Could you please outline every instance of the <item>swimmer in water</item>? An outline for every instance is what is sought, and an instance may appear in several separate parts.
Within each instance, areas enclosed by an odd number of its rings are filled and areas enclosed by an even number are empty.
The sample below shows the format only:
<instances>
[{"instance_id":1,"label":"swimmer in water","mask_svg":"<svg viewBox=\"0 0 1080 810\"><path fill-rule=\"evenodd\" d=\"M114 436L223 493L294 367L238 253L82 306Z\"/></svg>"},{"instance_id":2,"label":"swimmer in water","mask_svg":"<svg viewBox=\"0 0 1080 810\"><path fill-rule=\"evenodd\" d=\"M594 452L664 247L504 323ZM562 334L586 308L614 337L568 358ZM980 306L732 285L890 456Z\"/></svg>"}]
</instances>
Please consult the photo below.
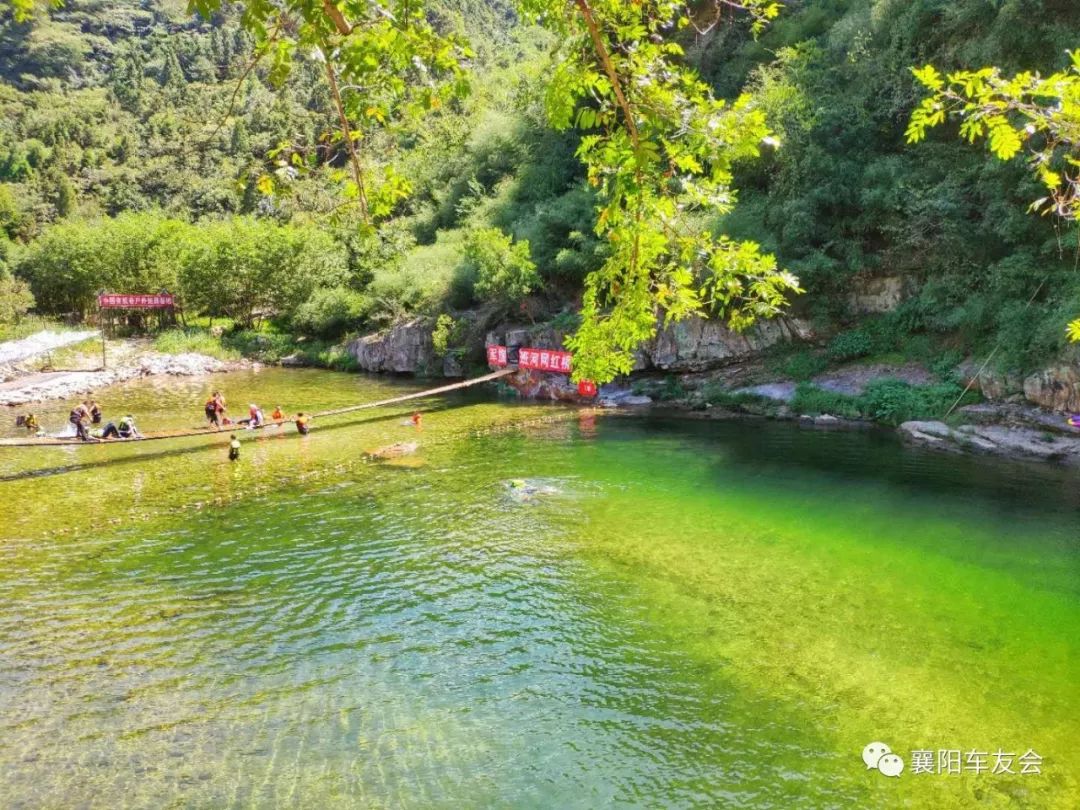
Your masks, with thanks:
<instances>
[{"instance_id":1,"label":"swimmer in water","mask_svg":"<svg viewBox=\"0 0 1080 810\"><path fill-rule=\"evenodd\" d=\"M311 417L300 411L294 421L298 432L302 435L307 435L310 429L309 424Z\"/></svg>"}]
</instances>

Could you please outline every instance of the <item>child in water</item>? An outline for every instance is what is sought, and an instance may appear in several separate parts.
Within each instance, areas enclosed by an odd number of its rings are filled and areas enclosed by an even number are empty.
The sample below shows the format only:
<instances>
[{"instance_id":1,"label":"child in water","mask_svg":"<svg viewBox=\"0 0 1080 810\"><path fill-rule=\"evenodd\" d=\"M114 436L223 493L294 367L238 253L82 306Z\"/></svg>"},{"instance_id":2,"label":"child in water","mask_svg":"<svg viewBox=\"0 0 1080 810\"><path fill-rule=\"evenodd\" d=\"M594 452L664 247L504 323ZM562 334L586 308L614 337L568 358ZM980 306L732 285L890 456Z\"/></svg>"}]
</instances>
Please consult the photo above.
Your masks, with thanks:
<instances>
[{"instance_id":1,"label":"child in water","mask_svg":"<svg viewBox=\"0 0 1080 810\"><path fill-rule=\"evenodd\" d=\"M229 457L230 461L235 461L239 459L240 453L240 443L235 433L230 435Z\"/></svg>"},{"instance_id":2,"label":"child in water","mask_svg":"<svg viewBox=\"0 0 1080 810\"><path fill-rule=\"evenodd\" d=\"M311 417L301 412L299 412L295 420L295 424L298 431L301 435L307 435L309 431L309 422Z\"/></svg>"}]
</instances>

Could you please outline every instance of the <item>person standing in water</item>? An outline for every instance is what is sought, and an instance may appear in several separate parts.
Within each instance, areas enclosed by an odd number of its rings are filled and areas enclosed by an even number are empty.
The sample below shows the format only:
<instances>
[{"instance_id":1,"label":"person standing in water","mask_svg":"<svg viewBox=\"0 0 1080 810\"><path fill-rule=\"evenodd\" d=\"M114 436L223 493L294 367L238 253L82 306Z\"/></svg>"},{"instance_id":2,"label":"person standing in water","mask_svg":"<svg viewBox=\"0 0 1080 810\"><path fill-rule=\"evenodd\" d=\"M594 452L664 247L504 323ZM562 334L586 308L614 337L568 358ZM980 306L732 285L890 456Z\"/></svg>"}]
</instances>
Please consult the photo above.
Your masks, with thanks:
<instances>
[{"instance_id":1,"label":"person standing in water","mask_svg":"<svg viewBox=\"0 0 1080 810\"><path fill-rule=\"evenodd\" d=\"M298 431L301 435L307 435L310 429L309 424L311 417L302 412L299 412L295 420L295 424Z\"/></svg>"},{"instance_id":2,"label":"person standing in water","mask_svg":"<svg viewBox=\"0 0 1080 810\"><path fill-rule=\"evenodd\" d=\"M69 422L75 426L76 436L83 441L90 441L91 437L89 434L84 420L88 420L91 416L86 402L78 404L70 413L69 418Z\"/></svg>"},{"instance_id":3,"label":"person standing in water","mask_svg":"<svg viewBox=\"0 0 1080 810\"><path fill-rule=\"evenodd\" d=\"M230 461L235 461L239 460L240 454L240 446L241 446L236 434L235 433L230 436L229 454L228 455Z\"/></svg>"},{"instance_id":4,"label":"person standing in water","mask_svg":"<svg viewBox=\"0 0 1080 810\"><path fill-rule=\"evenodd\" d=\"M90 418L91 424L100 424L102 420L102 410L100 406L95 400L91 399L86 402Z\"/></svg>"},{"instance_id":5,"label":"person standing in water","mask_svg":"<svg viewBox=\"0 0 1080 810\"><path fill-rule=\"evenodd\" d=\"M220 422L218 414L217 401L218 392L215 391L206 401L204 405L204 412L209 423L215 427L220 428Z\"/></svg>"}]
</instances>

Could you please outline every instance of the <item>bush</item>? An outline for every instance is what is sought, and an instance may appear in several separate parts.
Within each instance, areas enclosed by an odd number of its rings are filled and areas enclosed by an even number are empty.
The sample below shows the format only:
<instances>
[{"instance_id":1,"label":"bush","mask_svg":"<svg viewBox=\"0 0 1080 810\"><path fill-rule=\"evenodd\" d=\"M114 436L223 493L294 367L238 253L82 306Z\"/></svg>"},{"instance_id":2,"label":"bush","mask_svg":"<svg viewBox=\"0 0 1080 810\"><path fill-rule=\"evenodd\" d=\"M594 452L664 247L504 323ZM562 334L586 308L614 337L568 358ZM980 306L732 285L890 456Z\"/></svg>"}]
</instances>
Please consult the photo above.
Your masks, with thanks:
<instances>
[{"instance_id":1,"label":"bush","mask_svg":"<svg viewBox=\"0 0 1080 810\"><path fill-rule=\"evenodd\" d=\"M795 353L781 359L778 364L778 370L786 376L796 381L805 381L824 371L828 365L826 359L809 350Z\"/></svg>"},{"instance_id":2,"label":"bush","mask_svg":"<svg viewBox=\"0 0 1080 810\"><path fill-rule=\"evenodd\" d=\"M942 419L951 406L956 403L963 389L958 385L947 383L922 386L914 386L899 380L878 380L868 384L862 396L864 412L873 420L892 425L897 425L909 420ZM978 401L979 397L976 392L968 392L960 405Z\"/></svg>"},{"instance_id":3,"label":"bush","mask_svg":"<svg viewBox=\"0 0 1080 810\"><path fill-rule=\"evenodd\" d=\"M843 362L859 358L871 354L873 347L870 336L865 332L859 329L838 333L831 341L826 350L827 357L834 362Z\"/></svg>"},{"instance_id":4,"label":"bush","mask_svg":"<svg viewBox=\"0 0 1080 810\"><path fill-rule=\"evenodd\" d=\"M467 270L475 279L473 292L476 299L491 301L506 309L520 301L541 283L535 264L531 261L528 241L513 243L510 238L496 228L481 228L469 233L464 243L463 262Z\"/></svg>"},{"instance_id":5,"label":"bush","mask_svg":"<svg viewBox=\"0 0 1080 810\"><path fill-rule=\"evenodd\" d=\"M462 248L460 231L440 232L434 244L415 247L398 263L376 268L366 292L372 307L382 319L390 320L410 312L433 313L448 305L465 307L471 302L473 280L461 276Z\"/></svg>"},{"instance_id":6,"label":"bush","mask_svg":"<svg viewBox=\"0 0 1080 810\"><path fill-rule=\"evenodd\" d=\"M0 268L0 324L5 326L17 323L34 305L34 299L28 284Z\"/></svg>"},{"instance_id":7,"label":"bush","mask_svg":"<svg viewBox=\"0 0 1080 810\"><path fill-rule=\"evenodd\" d=\"M314 290L307 300L298 307L291 321L292 326L303 334L330 339L336 338L359 325L363 318L369 305L368 299L364 295L349 288L333 287Z\"/></svg>"}]
</instances>

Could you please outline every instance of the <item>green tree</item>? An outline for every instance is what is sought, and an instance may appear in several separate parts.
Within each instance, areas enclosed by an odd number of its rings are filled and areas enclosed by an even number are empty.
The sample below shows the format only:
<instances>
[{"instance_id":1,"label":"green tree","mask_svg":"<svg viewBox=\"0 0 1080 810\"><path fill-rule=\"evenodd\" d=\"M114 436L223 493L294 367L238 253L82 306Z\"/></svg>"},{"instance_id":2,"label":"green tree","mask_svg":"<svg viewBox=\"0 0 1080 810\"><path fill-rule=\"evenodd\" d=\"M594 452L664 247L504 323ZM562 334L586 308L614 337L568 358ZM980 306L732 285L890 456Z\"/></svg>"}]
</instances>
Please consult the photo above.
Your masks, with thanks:
<instances>
[{"instance_id":1,"label":"green tree","mask_svg":"<svg viewBox=\"0 0 1080 810\"><path fill-rule=\"evenodd\" d=\"M473 292L477 299L492 304L501 310L506 310L523 299L540 284L540 278L535 265L530 258L529 242L525 241L515 242L496 228L481 228L470 232L465 240L463 250L463 262L468 276L474 279Z\"/></svg>"},{"instance_id":2,"label":"green tree","mask_svg":"<svg viewBox=\"0 0 1080 810\"><path fill-rule=\"evenodd\" d=\"M730 104L718 99L682 59L682 48L665 34L694 25L685 4L668 0L626 3L615 0L521 0L522 10L566 38L561 61L548 87L547 107L551 123L559 129L576 125L586 132L577 152L585 164L589 183L599 190L601 206L595 230L609 242L608 258L586 281L580 329L567 341L575 356L575 377L604 382L633 369L633 349L656 333L658 313L670 321L710 308L739 330L779 312L787 294L799 291L797 278L778 269L772 256L747 263L746 253L757 254L757 245L736 246L694 225L693 212L729 210L733 202L732 169L734 162L755 157L770 136L763 113L745 96ZM779 3L750 0L735 4L750 11L758 28L778 13ZM741 274L752 265L754 275Z\"/></svg>"},{"instance_id":3,"label":"green tree","mask_svg":"<svg viewBox=\"0 0 1080 810\"><path fill-rule=\"evenodd\" d=\"M16 323L34 306L34 298L28 285L22 280L17 278L0 266L0 325L8 325Z\"/></svg>"},{"instance_id":4,"label":"green tree","mask_svg":"<svg viewBox=\"0 0 1080 810\"><path fill-rule=\"evenodd\" d=\"M974 71L957 71L943 76L932 64L912 70L916 78L930 93L913 111L907 131L908 142L916 143L924 139L928 130L953 117L961 118L959 134L971 143L984 139L991 154L1006 162L1026 151L1029 166L1045 190L1045 196L1032 201L1031 210L1080 224L1080 50L1070 53L1071 63L1067 69L1042 78L1037 72L1022 72L1008 78L997 68L989 67ZM1068 324L1066 333L1073 342L1080 342L1080 318Z\"/></svg>"}]
</instances>

